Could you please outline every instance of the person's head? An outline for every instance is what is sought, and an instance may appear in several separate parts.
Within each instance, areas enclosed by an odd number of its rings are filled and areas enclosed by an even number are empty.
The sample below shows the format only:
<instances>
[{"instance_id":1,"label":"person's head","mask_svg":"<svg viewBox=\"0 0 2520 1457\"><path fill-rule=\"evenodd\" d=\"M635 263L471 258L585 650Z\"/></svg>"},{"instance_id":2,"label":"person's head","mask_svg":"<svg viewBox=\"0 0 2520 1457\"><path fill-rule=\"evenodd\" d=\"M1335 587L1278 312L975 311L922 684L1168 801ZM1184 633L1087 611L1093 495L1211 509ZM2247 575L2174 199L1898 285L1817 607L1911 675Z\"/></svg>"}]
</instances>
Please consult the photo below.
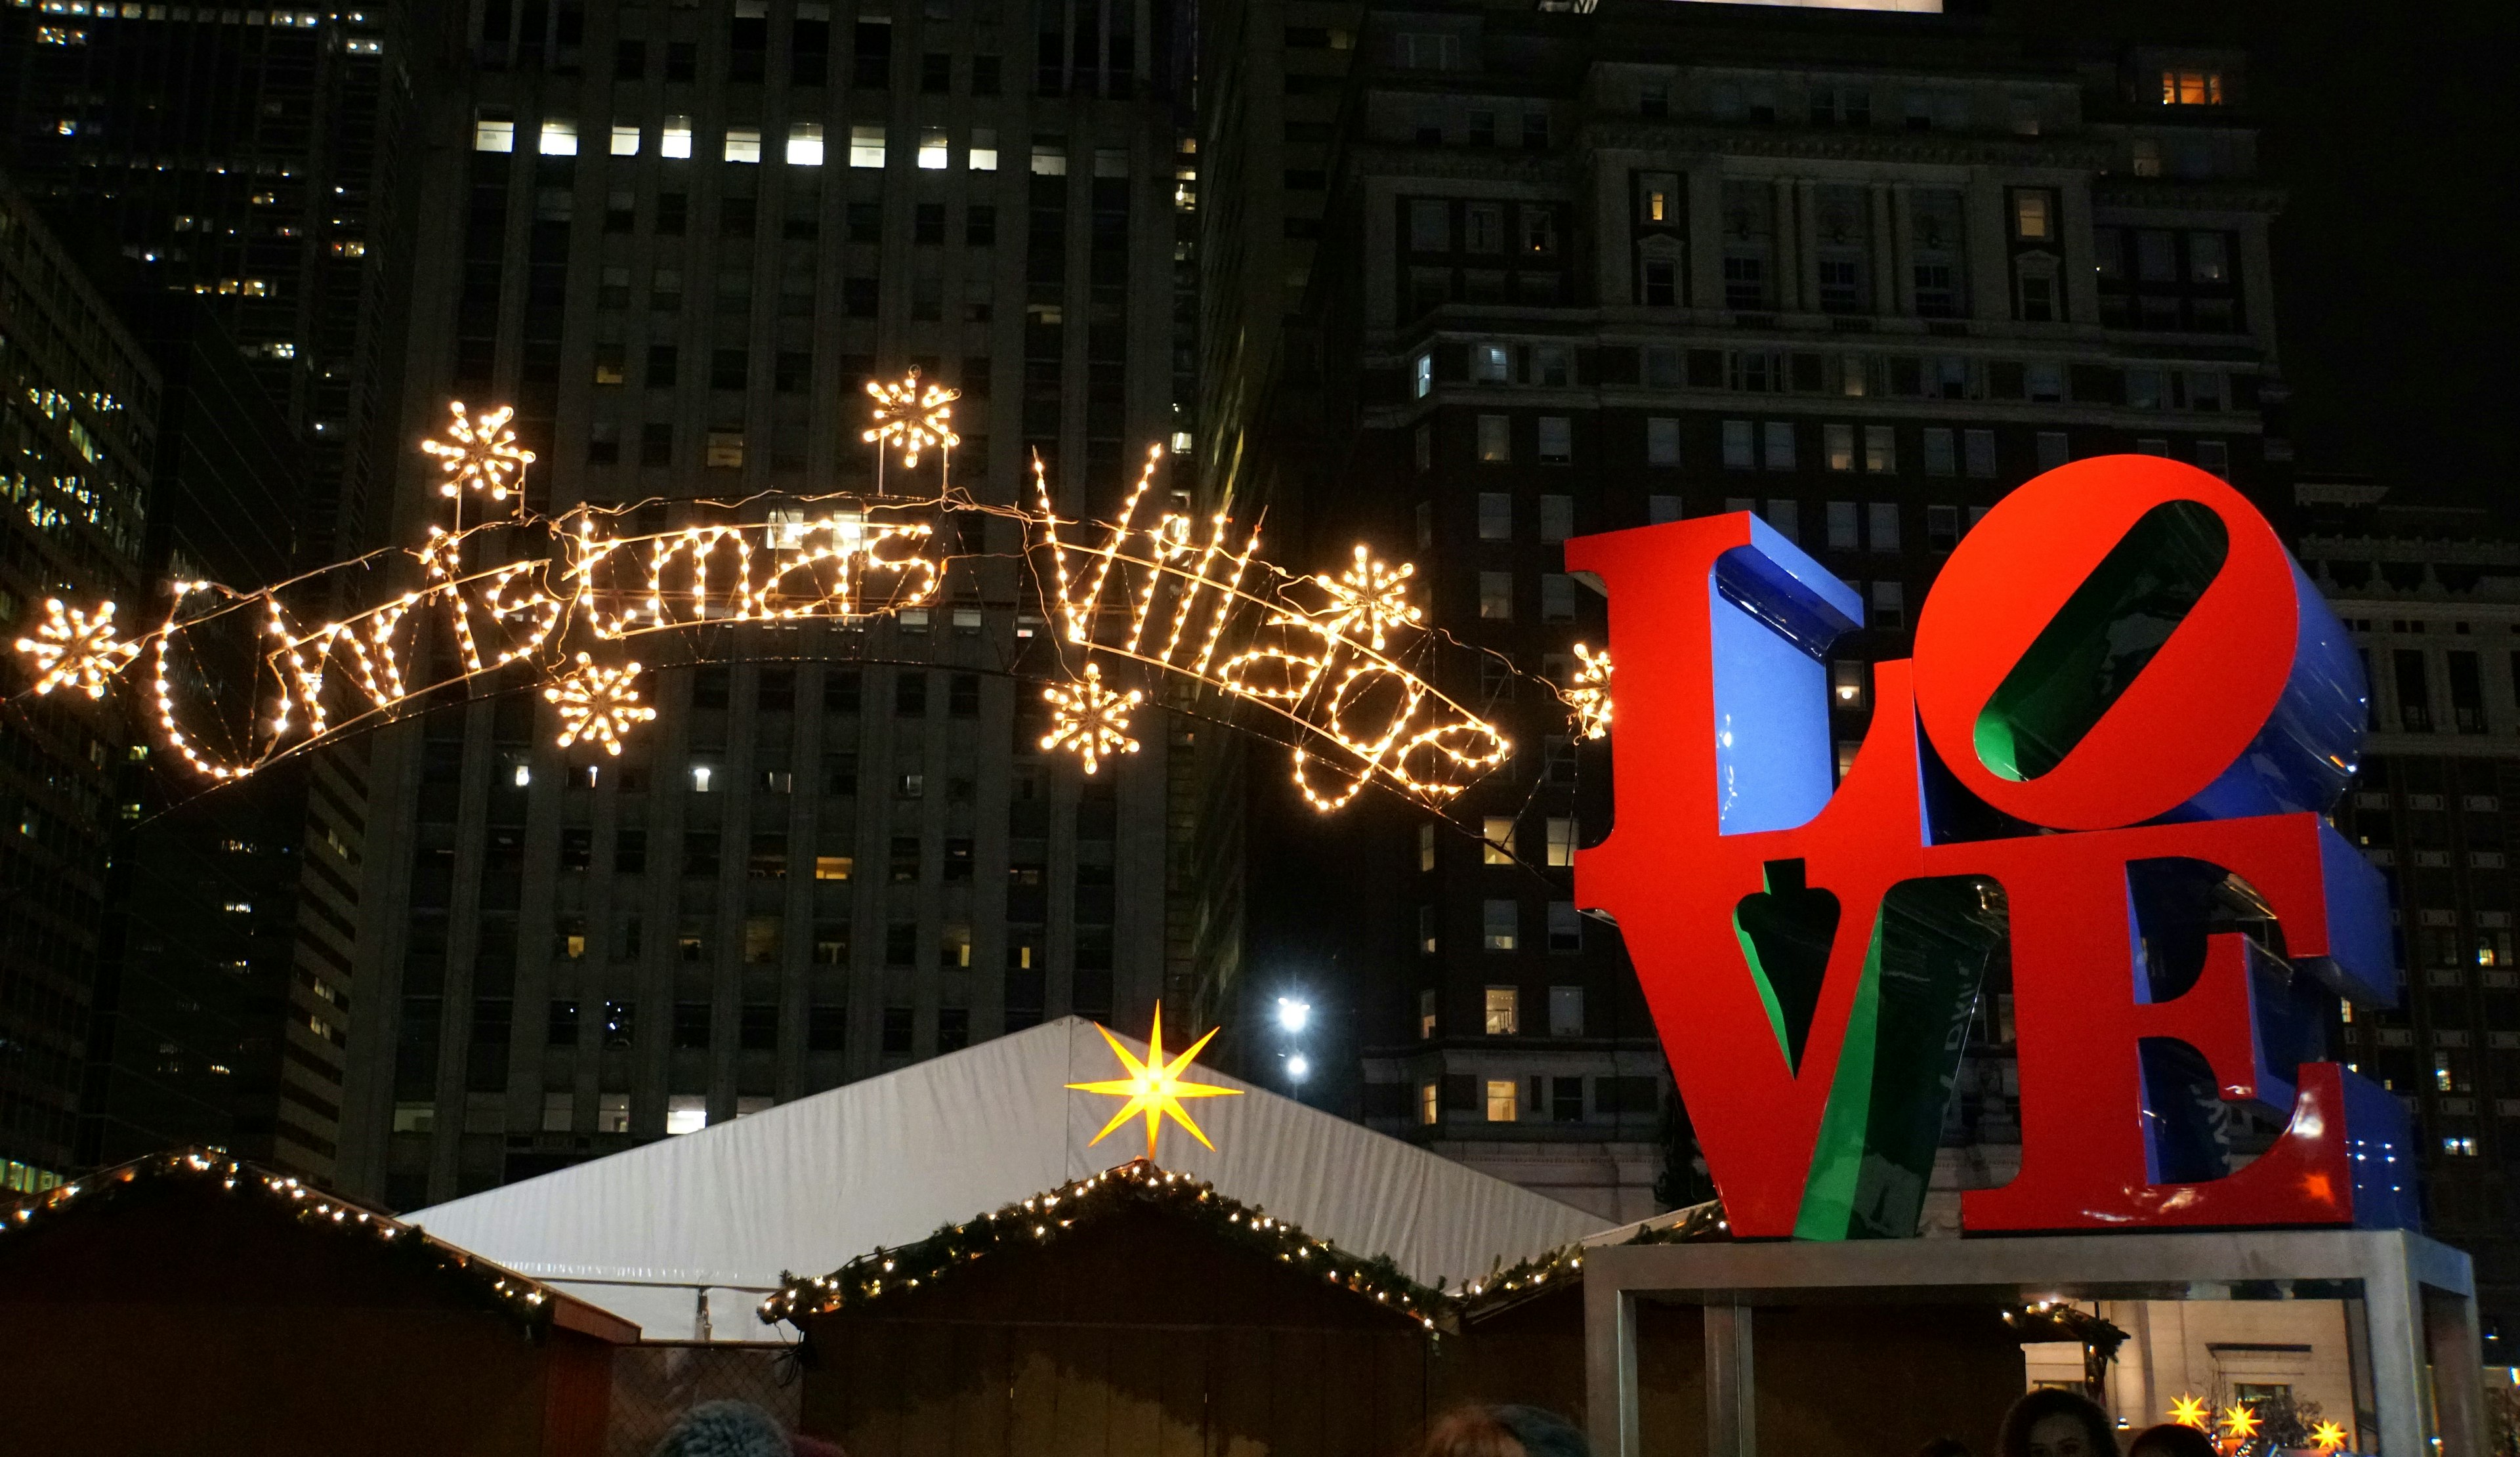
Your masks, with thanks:
<instances>
[{"instance_id":1,"label":"person's head","mask_svg":"<svg viewBox=\"0 0 2520 1457\"><path fill-rule=\"evenodd\" d=\"M2218 1450L2212 1438L2197 1428L2177 1424L2164 1424L2148 1429L2137 1436L2130 1449L2129 1457L2218 1457Z\"/></svg>"},{"instance_id":2,"label":"person's head","mask_svg":"<svg viewBox=\"0 0 2520 1457\"><path fill-rule=\"evenodd\" d=\"M670 1430L655 1450L653 1457L789 1457L790 1440L777 1422L759 1407L739 1400L716 1400L694 1405Z\"/></svg>"},{"instance_id":3,"label":"person's head","mask_svg":"<svg viewBox=\"0 0 2520 1457\"><path fill-rule=\"evenodd\" d=\"M1914 1457L1971 1457L1968 1447L1958 1438L1946 1435L1930 1439L1917 1450Z\"/></svg>"},{"instance_id":4,"label":"person's head","mask_svg":"<svg viewBox=\"0 0 2520 1457\"><path fill-rule=\"evenodd\" d=\"M2098 1406L2079 1392L2056 1389L2045 1389L2027 1393L2013 1404L2003 1422L1999 1441L2001 1457L2115 1457L2117 1450L2112 1422Z\"/></svg>"},{"instance_id":5,"label":"person's head","mask_svg":"<svg viewBox=\"0 0 2520 1457\"><path fill-rule=\"evenodd\" d=\"M1543 1409L1519 1405L1462 1407L1439 1419L1428 1433L1421 1457L1590 1457L1589 1445L1580 1432L1563 1419Z\"/></svg>"}]
</instances>

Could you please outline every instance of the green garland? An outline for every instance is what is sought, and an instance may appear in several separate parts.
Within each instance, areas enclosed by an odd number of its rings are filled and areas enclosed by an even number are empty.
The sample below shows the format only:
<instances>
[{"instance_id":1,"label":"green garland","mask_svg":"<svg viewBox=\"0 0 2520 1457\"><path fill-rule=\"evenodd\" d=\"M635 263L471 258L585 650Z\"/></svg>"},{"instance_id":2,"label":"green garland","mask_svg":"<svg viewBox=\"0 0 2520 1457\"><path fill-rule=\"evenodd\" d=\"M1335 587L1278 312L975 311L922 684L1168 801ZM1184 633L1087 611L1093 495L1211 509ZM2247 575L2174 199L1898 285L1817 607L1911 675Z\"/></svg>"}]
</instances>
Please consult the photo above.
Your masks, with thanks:
<instances>
[{"instance_id":1,"label":"green garland","mask_svg":"<svg viewBox=\"0 0 2520 1457\"><path fill-rule=\"evenodd\" d=\"M219 1151L196 1148L150 1156L58 1186L0 1212L0 1240L112 1204L147 1198L169 1186L214 1187L224 1196L256 1201L301 1224L331 1231L341 1238L368 1240L386 1262L445 1281L453 1289L520 1324L529 1340L539 1340L554 1320L555 1297L539 1283L428 1236L424 1230L311 1188L298 1179L239 1161Z\"/></svg>"},{"instance_id":2,"label":"green garland","mask_svg":"<svg viewBox=\"0 0 2520 1457\"><path fill-rule=\"evenodd\" d=\"M933 1283L961 1267L1010 1248L1041 1248L1128 1207L1150 1206L1190 1220L1210 1235L1297 1268L1319 1273L1324 1282L1383 1305L1435 1330L1454 1303L1439 1290L1410 1280L1387 1255L1365 1257L1348 1252L1260 1209L1220 1196L1209 1184L1162 1168L1142 1158L985 1214L940 1228L925 1240L859 1256L829 1276L801 1277L783 1272L781 1289L763 1300L758 1313L765 1324L861 1306Z\"/></svg>"}]
</instances>

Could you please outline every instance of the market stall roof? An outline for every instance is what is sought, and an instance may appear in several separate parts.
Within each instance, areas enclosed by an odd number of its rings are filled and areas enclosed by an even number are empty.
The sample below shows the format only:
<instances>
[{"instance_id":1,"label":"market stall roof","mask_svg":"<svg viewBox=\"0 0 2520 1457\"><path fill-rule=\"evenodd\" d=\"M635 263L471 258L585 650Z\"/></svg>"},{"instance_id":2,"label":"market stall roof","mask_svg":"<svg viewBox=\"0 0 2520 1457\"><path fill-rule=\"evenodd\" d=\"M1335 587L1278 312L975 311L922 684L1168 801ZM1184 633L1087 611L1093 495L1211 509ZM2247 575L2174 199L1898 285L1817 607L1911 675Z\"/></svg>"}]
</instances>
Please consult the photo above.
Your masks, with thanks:
<instances>
[{"instance_id":1,"label":"market stall roof","mask_svg":"<svg viewBox=\"0 0 2520 1457\"><path fill-rule=\"evenodd\" d=\"M1110 1167L1146 1151L1136 1122L1088 1148L1118 1104L1063 1085L1115 1075L1115 1061L1092 1023L1070 1017L735 1120L408 1214L431 1233L640 1323L649 1339L769 1340L751 1309L788 1274L831 1271L871 1249L920 1241L943 1226ZM1253 1085L1202 1069L1199 1077L1245 1094L1197 1100L1192 1111L1216 1147L1207 1150L1173 1127L1162 1136L1161 1162L1348 1250L1386 1256L1412 1281L1457 1285L1605 1229L1607 1221Z\"/></svg>"}]
</instances>

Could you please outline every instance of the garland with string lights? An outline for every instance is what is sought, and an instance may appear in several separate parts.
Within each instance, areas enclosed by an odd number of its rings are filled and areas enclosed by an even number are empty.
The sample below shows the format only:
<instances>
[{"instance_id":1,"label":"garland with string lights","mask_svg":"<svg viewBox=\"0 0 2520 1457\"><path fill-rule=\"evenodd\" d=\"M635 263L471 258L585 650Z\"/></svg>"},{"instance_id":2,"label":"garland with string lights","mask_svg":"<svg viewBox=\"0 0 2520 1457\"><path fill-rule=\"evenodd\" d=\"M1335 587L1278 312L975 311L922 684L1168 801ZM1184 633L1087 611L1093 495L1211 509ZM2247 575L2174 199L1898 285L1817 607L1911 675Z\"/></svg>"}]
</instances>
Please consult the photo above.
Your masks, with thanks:
<instances>
[{"instance_id":1,"label":"garland with string lights","mask_svg":"<svg viewBox=\"0 0 2520 1457\"><path fill-rule=\"evenodd\" d=\"M765 1325L863 1306L945 1280L957 1269L1007 1250L1041 1248L1128 1208L1153 1206L1218 1239L1308 1273L1435 1330L1454 1302L1440 1291L1410 1280L1386 1254L1365 1258L1306 1234L1300 1227L1217 1194L1211 1185L1140 1159L939 1230L925 1240L862 1255L826 1277L783 1276L782 1288L762 1301L758 1312Z\"/></svg>"},{"instance_id":2,"label":"garland with string lights","mask_svg":"<svg viewBox=\"0 0 2520 1457\"><path fill-rule=\"evenodd\" d=\"M397 1267L440 1280L451 1290L520 1324L529 1340L539 1340L553 1323L555 1298L531 1279L427 1236L424 1230L311 1188L300 1180L248 1163L216 1151L195 1148L145 1157L26 1198L0 1212L0 1251L23 1235L114 1204L148 1198L178 1187L254 1202L266 1210L372 1247L378 1257Z\"/></svg>"}]
</instances>

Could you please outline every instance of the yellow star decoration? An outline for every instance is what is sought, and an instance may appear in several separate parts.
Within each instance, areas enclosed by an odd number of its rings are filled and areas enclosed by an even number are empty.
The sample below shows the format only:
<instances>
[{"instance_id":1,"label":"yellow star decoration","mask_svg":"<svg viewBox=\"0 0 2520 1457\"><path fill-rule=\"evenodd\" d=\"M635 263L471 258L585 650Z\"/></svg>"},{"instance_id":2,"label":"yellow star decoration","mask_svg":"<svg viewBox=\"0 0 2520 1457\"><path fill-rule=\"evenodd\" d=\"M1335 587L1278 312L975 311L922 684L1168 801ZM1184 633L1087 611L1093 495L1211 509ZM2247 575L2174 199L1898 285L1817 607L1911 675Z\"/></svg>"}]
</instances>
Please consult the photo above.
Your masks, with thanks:
<instances>
[{"instance_id":1,"label":"yellow star decoration","mask_svg":"<svg viewBox=\"0 0 2520 1457\"><path fill-rule=\"evenodd\" d=\"M2340 1425L2331 1421L2321 1421L2314 1426L2310 1434L2311 1444L2321 1452L2334 1452L2344 1447L2349 1438L2348 1434Z\"/></svg>"},{"instance_id":2,"label":"yellow star decoration","mask_svg":"<svg viewBox=\"0 0 2520 1457\"><path fill-rule=\"evenodd\" d=\"M504 405L479 415L469 415L463 401L450 401L449 439L429 439L420 442L422 452L436 457L446 478L439 486L441 495L460 498L465 488L485 491L493 501L505 501L511 492L511 482L537 457L517 445L515 432L507 427L515 414L513 407Z\"/></svg>"},{"instance_id":3,"label":"yellow star decoration","mask_svg":"<svg viewBox=\"0 0 2520 1457\"><path fill-rule=\"evenodd\" d=\"M600 742L611 756L621 752L620 741L635 725L655 719L656 709L640 704L635 682L643 666L635 660L620 668L594 666L587 653L576 654L577 668L544 691L545 698L557 706L564 726L557 739L558 748L567 749L581 737Z\"/></svg>"},{"instance_id":4,"label":"yellow star decoration","mask_svg":"<svg viewBox=\"0 0 2520 1457\"><path fill-rule=\"evenodd\" d=\"M1323 632L1334 636L1349 636L1366 641L1377 652L1385 648L1387 636L1398 629L1420 625L1422 612L1408 601L1408 580L1414 573L1414 565L1405 563L1394 569L1372 558L1366 545L1355 546L1353 565L1335 577L1317 574L1314 579L1329 595L1330 605L1316 621Z\"/></svg>"},{"instance_id":5,"label":"yellow star decoration","mask_svg":"<svg viewBox=\"0 0 2520 1457\"><path fill-rule=\"evenodd\" d=\"M1082 679L1064 687L1055 686L1045 689L1044 696L1054 706L1053 730L1039 741L1044 751L1068 747L1081 755L1086 774L1097 774L1102 758L1115 753L1136 753L1140 743L1127 734L1131 713L1143 701L1143 694L1134 688L1122 694L1103 688L1098 664L1088 661Z\"/></svg>"},{"instance_id":6,"label":"yellow star decoration","mask_svg":"<svg viewBox=\"0 0 2520 1457\"><path fill-rule=\"evenodd\" d=\"M2173 1423L2202 1430L2211 1430L2211 1411L2205 1400L2183 1392L2174 1400L2169 1412L2169 1419Z\"/></svg>"},{"instance_id":7,"label":"yellow star decoration","mask_svg":"<svg viewBox=\"0 0 2520 1457\"><path fill-rule=\"evenodd\" d=\"M1581 665L1574 675L1566 699L1574 712L1576 737L1585 740L1597 740L1606 737L1612 720L1612 703L1609 690L1612 670L1610 656L1606 650L1596 652L1579 641L1572 649Z\"/></svg>"},{"instance_id":8,"label":"yellow star decoration","mask_svg":"<svg viewBox=\"0 0 2520 1457\"><path fill-rule=\"evenodd\" d=\"M2246 1405L2236 1404L2226 1409L2221 1424L2228 1436L2239 1440L2245 1440L2257 1434L2261 1424L2258 1416Z\"/></svg>"},{"instance_id":9,"label":"yellow star decoration","mask_svg":"<svg viewBox=\"0 0 2520 1457\"><path fill-rule=\"evenodd\" d=\"M1239 1095L1241 1090L1186 1081L1180 1076L1218 1030L1213 1028L1169 1063L1164 1056L1159 1002L1155 1009L1147 1061L1141 1062L1106 1028L1097 1027L1130 1075L1122 1078L1066 1084L1069 1089L1125 1097L1129 1100L1096 1135L1089 1148L1143 1112L1146 1122L1148 1160L1153 1161L1162 1119L1168 1116L1212 1152L1214 1145L1181 1106L1182 1099Z\"/></svg>"},{"instance_id":10,"label":"yellow star decoration","mask_svg":"<svg viewBox=\"0 0 2520 1457\"><path fill-rule=\"evenodd\" d=\"M922 387L920 371L914 367L902 380L890 384L870 380L865 385L866 393L875 401L873 413L874 426L861 433L863 442L896 446L903 452L903 466L915 469L923 450L934 447L949 450L962 442L951 427L951 402L959 398L961 390L931 384Z\"/></svg>"},{"instance_id":11,"label":"yellow star decoration","mask_svg":"<svg viewBox=\"0 0 2520 1457\"><path fill-rule=\"evenodd\" d=\"M107 681L139 655L139 644L116 642L112 622L116 607L109 600L100 606L94 617L56 599L46 600L47 619L36 628L36 637L17 639L15 649L32 659L38 674L32 691L46 696L57 687L71 685L93 699L102 699Z\"/></svg>"}]
</instances>

